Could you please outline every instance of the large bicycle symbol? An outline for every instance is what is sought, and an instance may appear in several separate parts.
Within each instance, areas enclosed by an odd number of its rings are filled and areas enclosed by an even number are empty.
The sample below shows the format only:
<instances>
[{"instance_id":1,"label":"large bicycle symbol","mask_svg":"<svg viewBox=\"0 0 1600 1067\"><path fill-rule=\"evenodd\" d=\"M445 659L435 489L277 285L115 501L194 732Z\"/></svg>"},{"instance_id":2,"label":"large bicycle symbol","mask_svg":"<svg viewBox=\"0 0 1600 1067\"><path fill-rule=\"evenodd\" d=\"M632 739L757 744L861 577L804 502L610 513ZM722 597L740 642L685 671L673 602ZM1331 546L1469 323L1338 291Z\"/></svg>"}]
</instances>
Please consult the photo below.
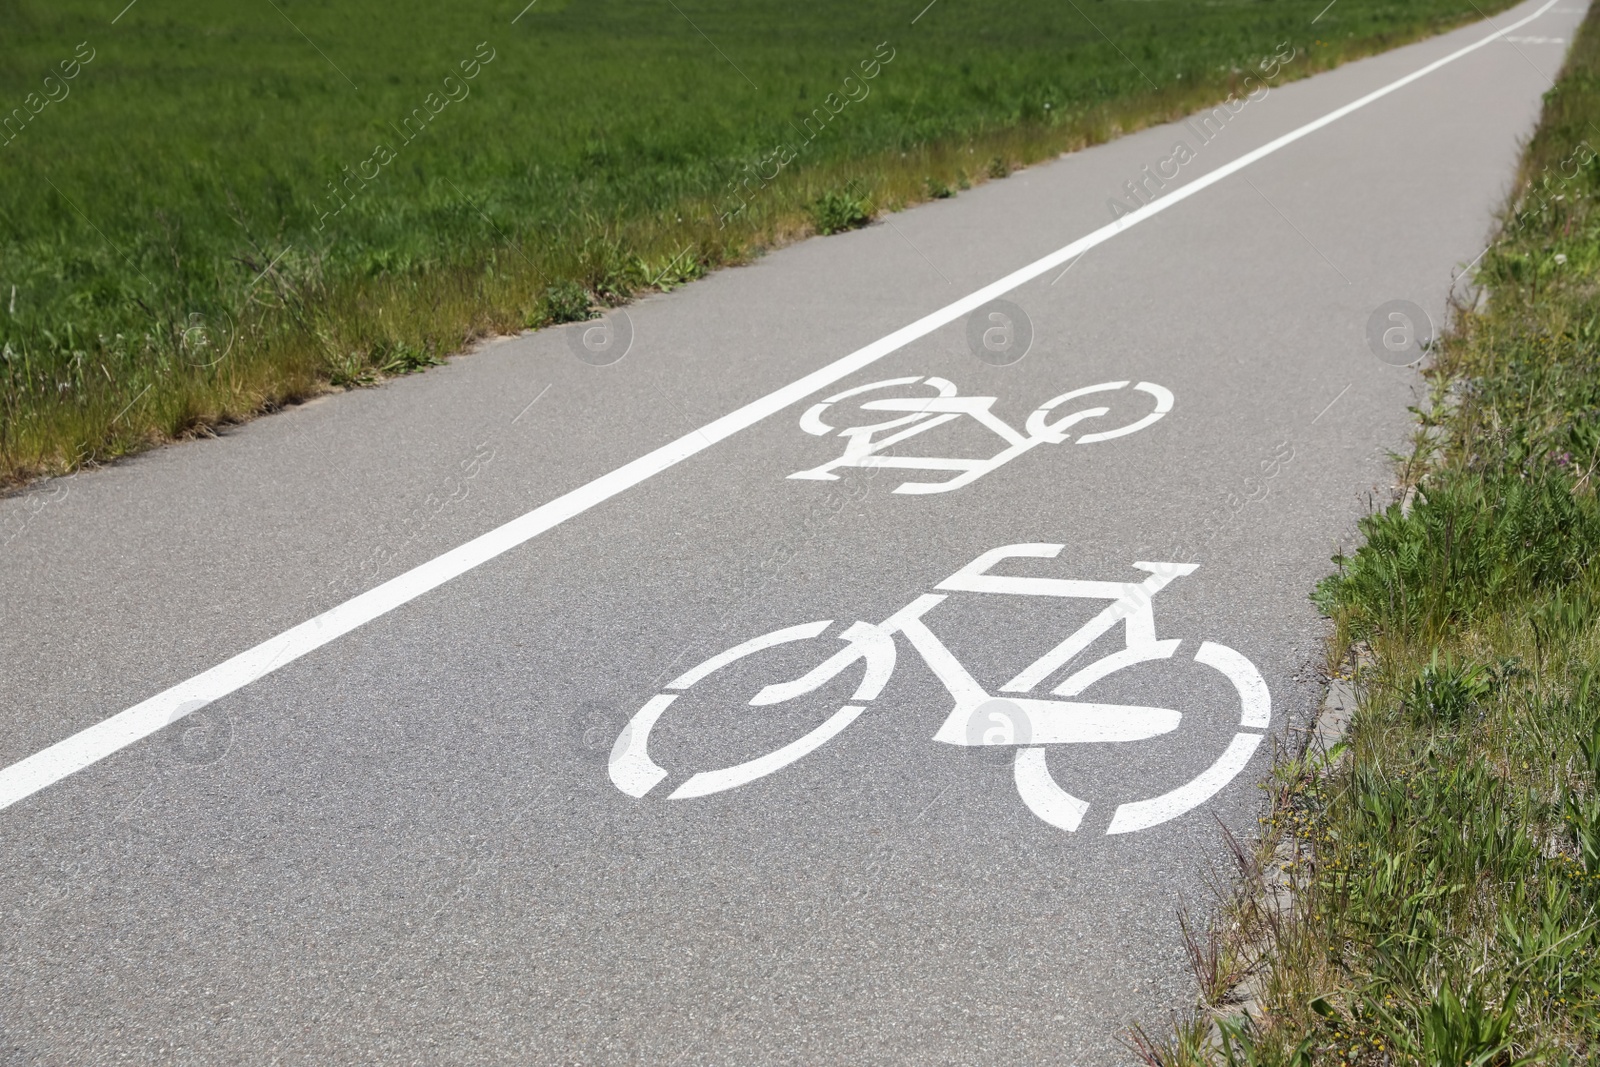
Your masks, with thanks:
<instances>
[{"instance_id":1,"label":"large bicycle symbol","mask_svg":"<svg viewBox=\"0 0 1600 1067\"><path fill-rule=\"evenodd\" d=\"M933 739L955 746L1016 746L1013 769L1016 788L1029 809L1045 823L1075 832L1090 804L1058 786L1046 763L1046 745L1140 741L1175 731L1184 715L1175 709L1027 696L1120 622L1124 627L1125 647L1078 668L1049 690L1054 697L1075 698L1108 676L1139 664L1173 658L1182 641L1157 639L1151 599L1174 580L1197 570L1197 564L1134 562L1149 577L1134 583L994 575L989 570L1009 558L1056 558L1062 544L1011 544L986 552L934 587L942 592L921 595L878 625L856 621L837 635L847 645L800 678L766 685L748 703L754 707L775 705L810 694L859 661L865 668L851 699L808 734L763 756L729 767L696 773L669 795L674 800L700 797L740 787L781 770L827 743L858 718L889 682L897 661L896 635L906 638L956 702ZM1000 697L985 691L923 620L953 592L1108 600L1104 609L999 688ZM1247 765L1270 722L1270 694L1259 672L1243 654L1207 640L1198 646L1192 661L1221 672L1239 698L1240 728L1217 760L1190 781L1161 795L1118 805L1106 833L1119 834L1150 828L1188 812L1215 795ZM641 799L670 775L648 754L651 730L682 693L738 660L780 645L819 638L833 621L819 620L773 631L724 650L674 679L634 715L618 737L609 760L610 779L624 793Z\"/></svg>"},{"instance_id":2,"label":"large bicycle symbol","mask_svg":"<svg viewBox=\"0 0 1600 1067\"><path fill-rule=\"evenodd\" d=\"M845 390L814 405L801 416L800 425L807 433L823 437L836 432L846 439L844 454L831 462L789 475L790 479L837 480L835 471L845 466L956 472L942 482L905 482L893 491L902 494L946 493L961 488L1042 444L1064 444L1069 438L1067 431L1079 422L1106 416L1111 409L1102 405L1055 416L1058 409L1077 398L1127 389L1129 381L1108 382L1068 391L1043 403L1027 417L1024 435L992 413L996 397L960 396L955 385L944 378L911 376L875 382ZM983 459L885 455L885 450L965 416L973 419L1007 443L997 454ZM823 420L831 406L872 391L919 384L933 388L937 394L873 399L859 404L860 410L897 416L870 424L837 429ZM1172 409L1174 398L1170 391L1151 382L1139 382L1131 388L1155 398L1154 410L1128 425L1078 436L1077 445L1092 444L1126 436L1152 425Z\"/></svg>"}]
</instances>

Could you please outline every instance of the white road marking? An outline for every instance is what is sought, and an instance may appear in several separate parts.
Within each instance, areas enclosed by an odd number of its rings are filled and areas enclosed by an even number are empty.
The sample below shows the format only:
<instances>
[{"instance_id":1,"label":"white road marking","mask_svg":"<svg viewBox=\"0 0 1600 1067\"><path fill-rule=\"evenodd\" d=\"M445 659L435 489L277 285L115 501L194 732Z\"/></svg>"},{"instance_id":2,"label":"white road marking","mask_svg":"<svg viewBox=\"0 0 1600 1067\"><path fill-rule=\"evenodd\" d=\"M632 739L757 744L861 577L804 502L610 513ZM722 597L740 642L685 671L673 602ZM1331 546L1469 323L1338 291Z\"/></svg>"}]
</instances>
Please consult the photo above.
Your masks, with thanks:
<instances>
[{"instance_id":1,"label":"white road marking","mask_svg":"<svg viewBox=\"0 0 1600 1067\"><path fill-rule=\"evenodd\" d=\"M782 702L815 690L860 658L867 661L866 673L851 700L869 701L877 697L893 672L896 656L892 637L877 626L857 621L839 636L850 645L796 682L766 686L749 704L757 707ZM731 767L696 774L669 796L671 800L698 797L739 787L784 768L829 741L865 710L861 705L845 705L811 732L771 753ZM643 797L670 773L651 760L648 751L649 736L656 723L678 694L658 694L634 715L613 746L608 771L615 786L632 797ZM711 657L668 684L670 689L687 689L737 660L782 644L816 638L832 623L828 619L781 629L752 639Z\"/></svg>"},{"instance_id":2,"label":"white road marking","mask_svg":"<svg viewBox=\"0 0 1600 1067\"><path fill-rule=\"evenodd\" d=\"M845 705L821 725L797 740L772 752L742 764L720 770L697 773L670 795L670 799L684 799L704 796L738 787L763 777L796 761L830 740L858 717L865 708L857 705Z\"/></svg>"},{"instance_id":3,"label":"white road marking","mask_svg":"<svg viewBox=\"0 0 1600 1067\"><path fill-rule=\"evenodd\" d=\"M739 659L776 645L816 637L830 625L832 620L821 620L810 623L794 626L751 639L710 658L667 684L667 689L687 689L709 675Z\"/></svg>"},{"instance_id":4,"label":"white road marking","mask_svg":"<svg viewBox=\"0 0 1600 1067\"><path fill-rule=\"evenodd\" d=\"M1231 648L1208 641L1201 645L1194 658L1196 662L1213 667L1226 675L1234 685L1241 700L1241 726L1260 729L1264 729L1270 724L1271 700L1265 681L1250 660Z\"/></svg>"},{"instance_id":5,"label":"white road marking","mask_svg":"<svg viewBox=\"0 0 1600 1067\"><path fill-rule=\"evenodd\" d=\"M1004 700L1025 728L1024 743L1036 745L1126 742L1150 739L1176 730L1181 721L1181 713L1172 709L1129 705L1047 700L1017 697ZM957 746L1011 745L1016 743L1014 737L991 740L971 737L969 729L975 706L959 704L934 736L934 740Z\"/></svg>"},{"instance_id":6,"label":"white road marking","mask_svg":"<svg viewBox=\"0 0 1600 1067\"><path fill-rule=\"evenodd\" d=\"M885 688L896 666L895 634L904 635L956 702L932 740L956 746L1017 746L1013 778L1024 804L1046 823L1074 833L1089 805L1061 789L1048 770L1044 745L1143 741L1177 730L1184 714L1171 708L990 696L923 620L949 593L923 594L878 625L856 621L839 636L848 646L797 679L767 685L749 702L753 707L778 704L812 693L861 660L867 664L862 681L848 703L799 739L745 763L693 775L669 799L697 798L747 785L787 767L820 748L850 725ZM990 568L1015 558L1054 559L1063 548L1060 544L1020 543L985 551L935 587L942 590L990 595L1108 598L1124 612L1105 621L1090 620L1078 632L1099 636L1119 618L1127 618L1127 646L1077 671L1054 691L1059 695L1075 695L1117 671L1174 656L1180 639L1157 640L1150 600L1168 583L1197 569L1195 564L1134 563L1152 576L1139 584L990 575ZM1121 805L1113 815L1111 834L1145 829L1181 815L1212 797L1242 771L1264 735L1240 730L1220 758L1187 784L1148 800ZM661 693L646 703L620 733L610 756L610 778L622 792L640 799L669 775L648 754L649 733L678 695ZM1227 676L1240 699L1240 726L1266 731L1271 721L1271 694L1251 660L1227 646L1203 641L1193 660ZM735 661L781 644L818 638L830 623L820 621L772 631L715 654L668 686L687 689Z\"/></svg>"},{"instance_id":7,"label":"white road marking","mask_svg":"<svg viewBox=\"0 0 1600 1067\"><path fill-rule=\"evenodd\" d=\"M0 770L0 810L131 745L183 716L235 691L633 487L893 353L1305 137L1538 19L1560 0L1548 0L1537 11L1271 141L1019 269L791 383L417 567L111 717Z\"/></svg>"},{"instance_id":8,"label":"white road marking","mask_svg":"<svg viewBox=\"0 0 1600 1067\"><path fill-rule=\"evenodd\" d=\"M876 698L887 683L896 665L897 656L892 636L879 627L857 620L839 636L848 643L847 647L806 675L792 682L771 684L765 687L749 702L751 706L766 706L787 701L811 692L830 681L857 660L865 660L866 668L862 680L850 699L854 701L868 701Z\"/></svg>"},{"instance_id":9,"label":"white road marking","mask_svg":"<svg viewBox=\"0 0 1600 1067\"><path fill-rule=\"evenodd\" d=\"M615 742L609 760L609 775L619 790L633 797L642 797L670 773L655 763L648 754L648 740L655 723L677 697L677 694L659 694L653 698L633 717Z\"/></svg>"},{"instance_id":10,"label":"white road marking","mask_svg":"<svg viewBox=\"0 0 1600 1067\"><path fill-rule=\"evenodd\" d=\"M1088 434L1079 437L1076 443L1080 445L1096 443L1129 435L1147 427L1159 420L1172 409L1174 398L1172 393L1159 385L1147 382L1140 382L1133 387L1137 390L1144 391L1157 398L1157 406L1153 412L1134 423L1114 430Z\"/></svg>"},{"instance_id":11,"label":"white road marking","mask_svg":"<svg viewBox=\"0 0 1600 1067\"><path fill-rule=\"evenodd\" d=\"M1091 685L1116 672L1140 663L1171 658L1181 643L1181 639L1170 639L1132 647L1105 656L1071 675L1053 690L1057 696L1078 696Z\"/></svg>"},{"instance_id":12,"label":"white road marking","mask_svg":"<svg viewBox=\"0 0 1600 1067\"><path fill-rule=\"evenodd\" d=\"M1025 435L991 412L997 397L960 396L955 386L944 378L930 377L923 384L939 389L939 396L916 396L871 400L859 405L862 411L904 413L899 417L865 426L852 426L836 431L847 441L843 455L820 466L792 473L789 479L838 481L834 471L842 467L958 472L943 482L903 482L893 493L925 495L955 491L996 470L1041 444L1062 444L1069 439L1065 431L1081 421L1104 416L1111 410L1105 407L1086 408L1063 416L1048 424L1045 420L1061 404L1076 397L1126 388L1129 381L1110 382L1076 389L1051 399L1028 416ZM885 455L886 449L964 416L970 417L1005 442L1006 447L983 459L925 456ZM1173 409L1174 395L1162 386L1142 381L1133 387L1156 398L1155 411L1128 425L1079 437L1079 445L1115 439L1148 427ZM821 419L832 403L871 391L924 381L918 378L900 378L866 384L840 393L807 409L799 419L802 430L823 437L835 429Z\"/></svg>"},{"instance_id":13,"label":"white road marking","mask_svg":"<svg viewBox=\"0 0 1600 1067\"><path fill-rule=\"evenodd\" d=\"M1125 803L1119 806L1106 833L1112 835L1138 831L1166 822L1190 810L1211 797L1240 773L1247 764L1262 739L1262 735L1242 732L1236 734L1226 751L1213 765L1192 781L1168 793L1147 800Z\"/></svg>"},{"instance_id":14,"label":"white road marking","mask_svg":"<svg viewBox=\"0 0 1600 1067\"><path fill-rule=\"evenodd\" d=\"M1221 756L1190 782L1159 796L1118 806L1106 834L1121 834L1149 828L1180 816L1214 796L1245 768L1264 735L1239 731ZM1083 813L1074 804L1087 805L1061 790L1048 771L1043 748L1020 750L1015 761L1015 777L1018 790L1028 807L1044 821L1074 831ZM1271 699L1265 682L1251 660L1229 647L1205 641L1196 653L1194 661L1214 668L1229 678L1241 700L1241 725L1265 730L1270 723ZM1116 661L1115 669L1158 658L1167 658L1177 648L1177 641L1141 646L1131 644L1125 652L1108 657L1079 674L1091 673L1108 660ZM1076 675L1056 691L1075 687ZM1035 737L1046 744L1050 737Z\"/></svg>"},{"instance_id":15,"label":"white road marking","mask_svg":"<svg viewBox=\"0 0 1600 1067\"><path fill-rule=\"evenodd\" d=\"M1197 564L1137 562L1132 566L1152 572L1151 577L1140 583L1100 583L1118 590L1114 592L1071 591L1067 582L1060 583L1061 592L1054 595L1112 598L1113 602L1077 631L1040 657L1000 688L1003 693L1028 692L1070 661L1118 623L1124 623L1127 648L1143 648L1157 645L1151 600L1166 585L1198 568ZM1036 584L1054 580L1049 579L1029 579ZM1084 588L1092 583L1072 583Z\"/></svg>"},{"instance_id":16,"label":"white road marking","mask_svg":"<svg viewBox=\"0 0 1600 1067\"><path fill-rule=\"evenodd\" d=\"M1069 832L1075 832L1089 807L1089 803L1067 793L1056 784L1047 767L1045 749L1036 747L1019 750L1013 764L1014 782L1020 797L1033 813L1047 823Z\"/></svg>"},{"instance_id":17,"label":"white road marking","mask_svg":"<svg viewBox=\"0 0 1600 1067\"><path fill-rule=\"evenodd\" d=\"M991 412L997 397L960 396L955 386L944 378L930 377L923 383L939 390L939 396L916 396L871 400L859 405L862 411L902 413L901 417L865 426L852 426L836 431L847 441L843 455L820 466L789 474L790 479L835 481L840 477L832 472L842 467L958 472L943 482L903 482L893 493L925 495L955 491L996 470L1041 444L1064 444L1069 438L1065 431L1081 421L1105 416L1111 409L1104 407L1085 408L1047 423L1045 419L1061 404L1081 396L1126 388L1129 381L1110 382L1076 389L1051 399L1028 416L1025 435ZM1003 440L1007 447L983 459L925 456L885 455L887 449L963 416L969 417ZM1144 429L1163 418L1173 408L1174 394L1160 385L1142 381L1133 387L1157 400L1155 411L1128 425L1079 437L1078 445L1115 439ZM832 403L870 391L924 381L918 378L898 378L851 388L810 407L800 416L800 427L808 433L822 437L835 430L821 419Z\"/></svg>"},{"instance_id":18,"label":"white road marking","mask_svg":"<svg viewBox=\"0 0 1600 1067\"><path fill-rule=\"evenodd\" d=\"M1216 762L1188 783L1159 796L1119 806L1106 833L1112 835L1142 830L1170 820L1208 800L1236 777L1249 762L1264 735L1240 730ZM1231 680L1241 700L1241 726L1265 730L1270 722L1271 699L1265 681L1250 660L1233 649L1211 642L1204 642L1196 654L1195 661L1219 670Z\"/></svg>"}]
</instances>

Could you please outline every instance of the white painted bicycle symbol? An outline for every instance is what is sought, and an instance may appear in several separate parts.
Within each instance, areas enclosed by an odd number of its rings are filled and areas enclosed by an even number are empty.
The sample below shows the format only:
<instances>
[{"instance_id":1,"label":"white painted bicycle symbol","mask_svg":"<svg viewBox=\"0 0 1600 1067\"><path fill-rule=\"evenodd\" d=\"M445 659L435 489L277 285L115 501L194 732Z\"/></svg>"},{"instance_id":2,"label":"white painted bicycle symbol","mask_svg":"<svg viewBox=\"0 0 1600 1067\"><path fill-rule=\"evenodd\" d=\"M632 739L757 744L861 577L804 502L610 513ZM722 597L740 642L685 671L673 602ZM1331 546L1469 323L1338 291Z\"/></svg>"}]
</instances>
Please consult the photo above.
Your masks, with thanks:
<instances>
[{"instance_id":1,"label":"white painted bicycle symbol","mask_svg":"<svg viewBox=\"0 0 1600 1067\"><path fill-rule=\"evenodd\" d=\"M1151 599L1174 580L1198 569L1196 564L1135 562L1149 576L1136 583L1003 576L988 572L1011 558L1056 558L1061 544L1011 544L986 552L934 587L942 592L922 595L877 625L856 621L837 636L847 645L800 678L766 685L748 703L759 707L779 704L815 691L860 660L864 673L850 700L808 734L763 756L730 767L696 773L669 795L673 800L700 797L740 787L779 771L826 744L860 716L888 683L897 663L896 635L902 636L947 689L955 704L933 739L956 746L1016 746L1012 767L1016 788L1029 809L1045 823L1075 832L1090 804L1059 787L1046 764L1046 745L1144 740L1176 730L1184 714L1174 709L1027 696L1119 623L1124 626L1125 647L1079 667L1050 690L1053 697L1075 698L1108 676L1141 663L1173 658L1182 641L1157 639ZM954 592L1108 600L1101 612L1010 679L991 696L923 621L930 611ZM1248 763L1270 722L1271 696L1258 670L1243 654L1208 640L1199 645L1192 661L1218 671L1230 682L1240 704L1240 727L1221 756L1189 782L1155 797L1119 804L1106 832L1118 835L1159 825L1195 808L1224 788ZM610 779L624 793L641 799L670 775L648 754L651 730L681 694L735 662L776 646L821 637L833 620L819 620L762 634L713 656L673 680L635 714L616 740L609 759Z\"/></svg>"},{"instance_id":2,"label":"white painted bicycle symbol","mask_svg":"<svg viewBox=\"0 0 1600 1067\"><path fill-rule=\"evenodd\" d=\"M809 408L799 419L802 430L821 437L835 432L846 439L844 454L831 462L789 475L791 479L836 480L839 467L865 467L957 472L942 482L905 482L893 491L902 494L928 494L955 491L1042 444L1062 444L1069 440L1068 430L1079 422L1108 415L1110 407L1089 407L1052 418L1060 407L1081 397L1127 389L1129 381L1108 382L1068 391L1045 402L1027 417L1023 434L992 413L996 397L960 396L955 385L944 378L911 376L870 383L840 392ZM884 455L885 450L965 416L969 417L1007 442L1003 450L985 459ZM936 389L936 395L907 396L867 400L859 405L862 411L888 413L898 416L871 424L837 429L823 420L831 406L872 391L920 384ZM1092 444L1126 436L1152 425L1172 409L1174 398L1170 391L1151 382L1139 382L1131 387L1156 399L1154 409L1138 420L1125 426L1078 436L1076 444Z\"/></svg>"}]
</instances>

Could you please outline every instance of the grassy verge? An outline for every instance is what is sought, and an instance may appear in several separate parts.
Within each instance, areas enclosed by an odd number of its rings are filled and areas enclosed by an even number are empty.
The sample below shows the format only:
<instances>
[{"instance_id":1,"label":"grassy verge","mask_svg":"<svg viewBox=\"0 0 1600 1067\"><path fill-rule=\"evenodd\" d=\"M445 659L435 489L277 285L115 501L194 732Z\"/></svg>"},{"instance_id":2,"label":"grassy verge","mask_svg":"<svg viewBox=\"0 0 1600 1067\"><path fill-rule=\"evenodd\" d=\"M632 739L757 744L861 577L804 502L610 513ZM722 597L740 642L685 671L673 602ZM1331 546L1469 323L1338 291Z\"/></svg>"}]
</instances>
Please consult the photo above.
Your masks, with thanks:
<instances>
[{"instance_id":1,"label":"grassy verge","mask_svg":"<svg viewBox=\"0 0 1600 1067\"><path fill-rule=\"evenodd\" d=\"M419 1L133 4L114 16L100 0L0 0L0 445L0 487L195 433L333 389L423 368L481 335L576 319L649 287L665 288L809 232L831 232L1029 163L1221 101L1269 62L1280 79L1296 77L1502 9L1510 0L1268 0L965 4L819 0L806 4L599 0L436 4Z\"/></svg>"},{"instance_id":2,"label":"grassy verge","mask_svg":"<svg viewBox=\"0 0 1600 1067\"><path fill-rule=\"evenodd\" d=\"M1227 1049L1206 1051L1210 1021L1202 1014L1169 1049L1146 1053L1159 1063L1487 1065L1600 1063L1600 579L1594 564L1600 551L1600 249L1600 14L1587 18L1525 158L1520 193L1479 272L1489 302L1460 312L1430 364L1434 401L1403 474L1414 495L1364 521L1364 542L1315 593L1338 628L1334 661L1361 649L1360 704L1343 758L1330 768L1303 761L1284 765L1276 828L1298 844L1305 888L1290 913L1273 917L1245 903L1220 970L1240 973L1249 963L1242 947L1259 935L1273 946L1255 1022L1228 1024Z\"/></svg>"}]
</instances>

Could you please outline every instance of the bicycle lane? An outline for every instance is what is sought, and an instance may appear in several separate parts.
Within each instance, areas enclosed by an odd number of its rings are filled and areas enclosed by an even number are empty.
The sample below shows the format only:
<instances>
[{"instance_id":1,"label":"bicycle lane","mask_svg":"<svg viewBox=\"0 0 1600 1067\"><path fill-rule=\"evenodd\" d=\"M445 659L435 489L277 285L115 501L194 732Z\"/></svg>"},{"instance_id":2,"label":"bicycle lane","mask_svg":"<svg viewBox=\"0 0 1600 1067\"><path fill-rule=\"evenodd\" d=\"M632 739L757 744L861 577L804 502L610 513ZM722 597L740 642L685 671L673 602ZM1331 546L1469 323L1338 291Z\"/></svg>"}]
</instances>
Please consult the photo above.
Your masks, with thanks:
<instances>
[{"instance_id":1,"label":"bicycle lane","mask_svg":"<svg viewBox=\"0 0 1600 1067\"><path fill-rule=\"evenodd\" d=\"M469 1056L532 1054L621 1062L821 1059L1118 1062L1117 1028L1188 998L1172 908L1220 853L1207 811L1245 828L1256 802L1243 778L1206 808L1143 833L1106 837L1102 821L1068 834L1033 817L1018 798L1008 756L933 742L952 700L902 642L894 676L869 713L816 753L746 788L695 800L633 799L611 785L606 760L617 725L687 666L760 632L815 619L838 619L826 640L776 650L715 694L681 709L651 751L676 770L724 766L790 741L847 697L856 679L780 716L742 707L757 685L797 677L833 648L841 624L884 619L996 544L1064 543L1060 556L1007 569L1043 577L1139 581L1130 564L1199 540L1198 567L1153 599L1157 637L1226 642L1263 669L1280 729L1313 695L1295 676L1316 655L1316 625L1302 594L1359 508L1353 494L1385 476L1381 451L1404 431L1408 381L1374 372L1360 332L1373 299L1329 297L1328 260L1387 297L1417 285L1407 272L1348 265L1394 218L1372 218L1368 198L1325 178L1375 138L1353 118L1242 188L1222 187L1097 251L1045 295L1021 291L1036 345L1019 363L993 367L949 327L840 385L939 374L1019 428L1042 400L1097 381L1148 380L1173 391L1173 412L1144 431L1091 445L1043 445L949 496L890 494L912 471L855 472L861 492L786 477L837 457L841 442L804 433L796 410L755 427L731 447L679 468L228 698L242 753L144 802L141 836L119 839L115 865L82 874L68 899L40 908L49 877L7 887L15 913L35 916L8 951L29 973L9 1030L87 1056L112 1032L137 1045L197 1031L246 1057L264 1047L322 1056L398 1055L424 1042ZM1209 764L1234 728L1214 714L1229 694L1213 680L1157 673L1128 680L1117 701L1172 706L1174 690L1194 699L1193 729L1104 751L1063 745L1051 769L1109 819L1109 803L1182 782ZM953 594L926 622L991 691L1099 608ZM1408 226L1437 229L1451 212L1411 174L1374 177ZM11 852L44 860L81 810L65 799L34 811ZM927 215L894 219L941 270L957 271ZM1269 493L1217 530L1205 522L1231 494L1254 496L1267 459L1277 462ZM71 1035L50 1025L49 1001L81 1004ZM1502 91L1522 60L1471 73ZM981 454L982 434L949 443L949 454ZM1482 217L1446 237L1470 246ZM81 806L93 782L59 787Z\"/></svg>"}]
</instances>

